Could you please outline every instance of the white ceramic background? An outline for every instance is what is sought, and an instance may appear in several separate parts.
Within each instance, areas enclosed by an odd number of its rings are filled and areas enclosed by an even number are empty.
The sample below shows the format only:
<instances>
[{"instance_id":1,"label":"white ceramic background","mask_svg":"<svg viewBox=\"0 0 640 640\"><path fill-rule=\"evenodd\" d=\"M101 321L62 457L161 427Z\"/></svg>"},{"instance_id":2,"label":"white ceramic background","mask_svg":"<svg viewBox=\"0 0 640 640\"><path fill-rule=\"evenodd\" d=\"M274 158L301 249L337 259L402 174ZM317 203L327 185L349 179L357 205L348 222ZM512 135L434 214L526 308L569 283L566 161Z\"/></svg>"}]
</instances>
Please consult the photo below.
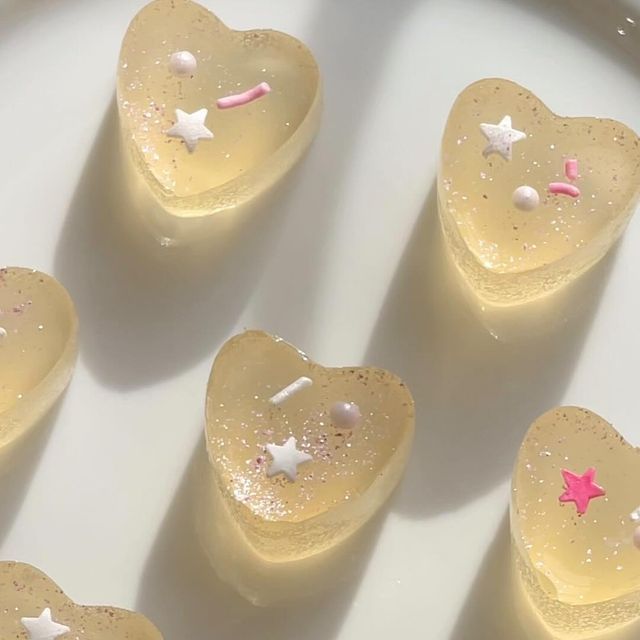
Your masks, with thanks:
<instances>
[{"instance_id":1,"label":"white ceramic background","mask_svg":"<svg viewBox=\"0 0 640 640\"><path fill-rule=\"evenodd\" d=\"M113 105L114 77L121 36L142 2L135 0L0 0L0 216L0 263L37 267L58 277L77 300L82 332L80 363L67 395L38 437L0 480L0 558L26 560L44 569L78 601L136 608L153 618L169 640L318 640L402 637L459 640L513 640L533 633L516 618L508 582L508 480L515 450L530 420L559 402L584 404L613 421L624 434L640 443L640 407L638 403L640 222L633 221L617 253L591 274L574 318L547 335L505 344L491 338L453 286L439 239L433 194L439 139L453 98L469 82L488 75L507 76L531 88L560 114L613 116L640 131L640 25L623 37L616 32L627 16L640 20L640 7L613 0L218 0L203 1L235 28L270 27L290 32L310 45L323 69L326 93L324 122L308 157L265 215L249 224L204 268L156 268L110 226L109 153L115 137ZM252 608L215 580L196 547L188 516L188 471L201 437L204 391L212 357L225 339L246 326L279 333L325 364L375 364L397 370L414 390L418 413L416 446L408 473L381 528L373 531L348 573L351 579L317 602L271 611Z\"/></svg>"}]
</instances>

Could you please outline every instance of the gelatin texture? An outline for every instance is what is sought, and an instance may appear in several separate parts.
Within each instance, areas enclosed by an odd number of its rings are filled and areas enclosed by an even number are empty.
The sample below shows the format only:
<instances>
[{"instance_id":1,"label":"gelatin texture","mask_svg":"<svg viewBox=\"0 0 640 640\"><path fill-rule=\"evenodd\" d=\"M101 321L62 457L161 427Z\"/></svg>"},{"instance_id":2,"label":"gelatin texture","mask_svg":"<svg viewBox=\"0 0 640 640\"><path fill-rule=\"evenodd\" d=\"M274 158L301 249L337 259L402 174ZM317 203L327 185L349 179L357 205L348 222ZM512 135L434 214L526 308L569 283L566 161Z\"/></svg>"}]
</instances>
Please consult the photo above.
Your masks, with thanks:
<instances>
[{"instance_id":1,"label":"gelatin texture","mask_svg":"<svg viewBox=\"0 0 640 640\"><path fill-rule=\"evenodd\" d=\"M298 350L281 340L260 332L248 332L230 340L221 350L214 364L207 394L207 446L216 486L243 534L260 555L275 561L293 560L315 554L334 545L354 531L380 507L397 483L406 463L414 427L414 408L410 392L397 377L385 371L371 368L328 369L314 363ZM298 477L293 483L283 474L267 476L272 460L267 448L269 444L283 445L292 436L296 438L298 449L313 459L298 466ZM338 400L358 404L362 418L354 428L341 428L331 423L330 410ZM308 377L314 382L277 406L268 401L271 397L302 376Z\"/></svg>"},{"instance_id":2,"label":"gelatin texture","mask_svg":"<svg viewBox=\"0 0 640 640\"><path fill-rule=\"evenodd\" d=\"M28 269L11 267L0 269L0 449L26 432L52 405L68 384L75 364L76 350L77 317L74 306L67 292L56 280L42 273Z\"/></svg>"},{"instance_id":3,"label":"gelatin texture","mask_svg":"<svg viewBox=\"0 0 640 640\"><path fill-rule=\"evenodd\" d=\"M568 118L556 116L531 92L508 80L485 79L471 85L460 94L451 111L443 138L438 185L439 208L442 225L455 262L468 283L481 299L499 305L524 302L553 291L577 277L603 256L623 231L635 208L640 190L640 149L636 134L624 125L612 120L596 118ZM527 137L512 143L512 160L507 160L498 153L484 154L489 144L480 124L499 124L505 116L510 116L513 129L525 133ZM519 209L514 202L514 193L522 186L533 187L541 201L530 210ZM578 198L554 192L554 182L579 191ZM579 175L571 177L564 164L577 165Z\"/></svg>"},{"instance_id":4,"label":"gelatin texture","mask_svg":"<svg viewBox=\"0 0 640 640\"><path fill-rule=\"evenodd\" d=\"M514 471L511 506L511 527L515 561L525 589L544 622L558 634L567 637L584 637L628 623L640 616L640 551L633 545L633 535L638 523L629 516L640 506L640 453L630 445L604 420L588 410L575 407L562 407L549 411L533 423L521 447ZM590 499L582 516L573 502L562 502L558 499L568 488L561 472L567 471L582 476L589 469L595 469L595 480L606 495Z\"/></svg>"},{"instance_id":5,"label":"gelatin texture","mask_svg":"<svg viewBox=\"0 0 640 640\"><path fill-rule=\"evenodd\" d=\"M205 8L189 0L155 0L141 10L131 23L123 41L118 68L118 104L125 147L155 196L168 211L179 216L199 216L234 207L269 187L291 167L309 144L317 128L320 105L320 80L316 62L307 48L291 36L275 31L232 31ZM191 154L183 141L166 134L176 122L176 108L190 114L207 108L205 124L214 138L200 141ZM215 105L219 98L243 92L265 81L272 89L267 96L240 107L221 110ZM189 77L172 72L172 54L188 51L198 64Z\"/></svg>"},{"instance_id":6,"label":"gelatin texture","mask_svg":"<svg viewBox=\"0 0 640 640\"><path fill-rule=\"evenodd\" d=\"M47 607L51 610L52 619L57 623L68 627L71 630L60 638L83 638L87 640L162 640L162 636L152 623L139 614L115 608L105 607L76 605L44 574L30 565L13 562L0 562L0 638L27 638L25 629L21 622L21 618L38 618Z\"/></svg>"}]
</instances>

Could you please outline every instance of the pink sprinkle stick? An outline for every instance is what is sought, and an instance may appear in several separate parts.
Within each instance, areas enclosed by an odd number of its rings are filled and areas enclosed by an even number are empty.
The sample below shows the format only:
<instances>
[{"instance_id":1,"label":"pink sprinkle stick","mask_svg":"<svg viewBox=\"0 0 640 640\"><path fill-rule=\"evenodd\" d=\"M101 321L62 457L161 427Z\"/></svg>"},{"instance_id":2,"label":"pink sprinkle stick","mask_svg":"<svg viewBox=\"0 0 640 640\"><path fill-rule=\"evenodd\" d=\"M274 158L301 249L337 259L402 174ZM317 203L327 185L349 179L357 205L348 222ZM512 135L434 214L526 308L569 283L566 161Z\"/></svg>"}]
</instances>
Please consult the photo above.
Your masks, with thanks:
<instances>
[{"instance_id":1,"label":"pink sprinkle stick","mask_svg":"<svg viewBox=\"0 0 640 640\"><path fill-rule=\"evenodd\" d=\"M549 190L552 194L556 194L565 195L575 198L580 196L580 190L574 185L562 182L553 182L549 184Z\"/></svg>"},{"instance_id":2,"label":"pink sprinkle stick","mask_svg":"<svg viewBox=\"0 0 640 640\"><path fill-rule=\"evenodd\" d=\"M244 105L262 97L271 91L270 85L266 82L262 82L254 87L242 93L229 96L218 99L216 103L219 109L226 109Z\"/></svg>"},{"instance_id":3,"label":"pink sprinkle stick","mask_svg":"<svg viewBox=\"0 0 640 640\"><path fill-rule=\"evenodd\" d=\"M578 163L577 159L566 159L565 162L565 175L569 180L573 181L578 178Z\"/></svg>"}]
</instances>

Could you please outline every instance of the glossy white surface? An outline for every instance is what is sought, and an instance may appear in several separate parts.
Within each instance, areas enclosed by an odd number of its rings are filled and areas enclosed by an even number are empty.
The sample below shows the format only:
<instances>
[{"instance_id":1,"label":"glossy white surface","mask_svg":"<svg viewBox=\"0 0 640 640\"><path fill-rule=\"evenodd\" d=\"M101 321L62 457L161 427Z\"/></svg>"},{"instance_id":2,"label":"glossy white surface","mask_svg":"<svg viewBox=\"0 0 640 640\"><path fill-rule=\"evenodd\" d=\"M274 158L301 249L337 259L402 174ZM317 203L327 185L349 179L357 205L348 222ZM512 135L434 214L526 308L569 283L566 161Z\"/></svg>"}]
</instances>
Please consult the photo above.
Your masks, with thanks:
<instances>
[{"instance_id":1,"label":"glossy white surface","mask_svg":"<svg viewBox=\"0 0 640 640\"><path fill-rule=\"evenodd\" d=\"M324 72L326 99L324 122L309 156L270 207L202 261L172 263L171 258L150 258L110 223L119 200L109 181L114 136L114 76L120 41L130 18L143 3L136 0L0 0L0 120L2 124L0 262L37 268L59 277L75 298L81 319L81 356L69 392L45 428L0 479L0 558L26 560L45 570L77 600L136 608L153 618L169 640L266 640L384 639L393 636L456 640L512 640L534 634L515 612L508 580L508 480L515 451L530 421L558 403L582 404L600 413L640 444L640 406L637 401L640 311L640 221L634 220L616 254L583 280L571 314L542 333L505 342L493 338L460 294L441 250L433 187L440 136L453 98L471 81L489 75L506 76L532 89L558 114L614 116L640 132L640 5L610 0L270 0L203 0L233 28L272 27L292 33L310 45ZM226 338L246 326L279 333L324 364L375 364L395 370L410 384L418 404L417 438L410 468L382 527L370 534L348 572L352 576L326 598L277 611L253 609L214 579L195 543L189 519L188 469L202 438L205 387L213 355Z\"/></svg>"}]
</instances>

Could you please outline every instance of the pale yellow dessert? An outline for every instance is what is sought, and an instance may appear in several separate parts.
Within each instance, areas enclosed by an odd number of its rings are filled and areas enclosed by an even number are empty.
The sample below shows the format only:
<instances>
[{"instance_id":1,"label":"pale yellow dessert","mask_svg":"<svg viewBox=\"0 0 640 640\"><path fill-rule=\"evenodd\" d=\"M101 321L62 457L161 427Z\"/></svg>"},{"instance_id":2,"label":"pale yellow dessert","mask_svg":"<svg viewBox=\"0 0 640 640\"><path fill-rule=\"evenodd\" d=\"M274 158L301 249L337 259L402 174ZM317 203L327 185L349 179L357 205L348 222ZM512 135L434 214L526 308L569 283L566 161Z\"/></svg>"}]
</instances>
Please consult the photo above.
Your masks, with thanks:
<instances>
[{"instance_id":1,"label":"pale yellow dessert","mask_svg":"<svg viewBox=\"0 0 640 640\"><path fill-rule=\"evenodd\" d=\"M628 444L613 427L597 415L585 409L574 407L559 407L538 418L529 429L518 455L513 477L511 508L511 530L515 562L525 590L542 620L557 637L582 638L608 631L637 619L640 615L640 551L633 542L639 524L636 511L640 505L640 451Z\"/></svg>"},{"instance_id":2,"label":"pale yellow dessert","mask_svg":"<svg viewBox=\"0 0 640 640\"><path fill-rule=\"evenodd\" d=\"M636 134L624 125L613 120L594 118L567 118L556 116L530 91L510 81L499 79L485 79L471 85L460 94L452 108L443 138L438 181L438 196L441 223L455 262L467 282L481 300L497 305L509 305L530 300L554 291L580 275L602 257L621 234L634 211L640 191L640 148ZM496 149L501 126L512 131L505 147ZM561 183L575 194L552 193L554 183ZM574 162L577 174L569 178L565 168L566 161Z\"/></svg>"},{"instance_id":3,"label":"pale yellow dessert","mask_svg":"<svg viewBox=\"0 0 640 640\"><path fill-rule=\"evenodd\" d=\"M125 149L157 200L180 223L179 218L203 217L247 202L275 183L300 157L311 141L317 129L321 107L320 75L311 52L295 38L276 31L234 31L228 28L211 12L190 0L156 0L143 8L132 21L124 38L120 55L117 82L117 98ZM174 135L171 130L178 122L177 108L188 115L203 111L197 136L191 148L180 135ZM246 104L232 108L217 108L218 99L250 90L265 82L271 87L269 93Z\"/></svg>"},{"instance_id":4,"label":"pale yellow dessert","mask_svg":"<svg viewBox=\"0 0 640 640\"><path fill-rule=\"evenodd\" d=\"M286 342L262 332L250 331L229 340L222 348L213 365L207 393L206 414L206 438L213 485L237 527L237 532L263 561L278 563L303 559L325 551L348 537L375 513L397 484L407 461L414 428L414 405L409 390L394 374L371 368L323 368ZM287 395L291 384L299 387Z\"/></svg>"},{"instance_id":5,"label":"pale yellow dessert","mask_svg":"<svg viewBox=\"0 0 640 640\"><path fill-rule=\"evenodd\" d=\"M293 561L273 561L254 547L244 531L242 522L237 520L236 510L231 510L227 496L220 492L213 467L209 462L207 455L205 450L194 465L193 484L195 527L202 548L219 578L253 604L262 607L282 605L291 605L293 601L309 600L358 579L367 560L379 529L379 520L385 516L381 513L342 542L315 554Z\"/></svg>"},{"instance_id":6,"label":"pale yellow dessert","mask_svg":"<svg viewBox=\"0 0 640 640\"><path fill-rule=\"evenodd\" d=\"M46 575L30 565L13 562L0 562L0 638L8 640L51 640L57 638L67 640L162 640L161 634L148 619L139 614L115 608L99 606L82 606L74 604Z\"/></svg>"},{"instance_id":7,"label":"pale yellow dessert","mask_svg":"<svg viewBox=\"0 0 640 640\"><path fill-rule=\"evenodd\" d=\"M76 356L77 317L73 303L67 291L52 277L34 270L14 267L0 269L0 451L20 437L46 413L68 384L74 368Z\"/></svg>"}]
</instances>

